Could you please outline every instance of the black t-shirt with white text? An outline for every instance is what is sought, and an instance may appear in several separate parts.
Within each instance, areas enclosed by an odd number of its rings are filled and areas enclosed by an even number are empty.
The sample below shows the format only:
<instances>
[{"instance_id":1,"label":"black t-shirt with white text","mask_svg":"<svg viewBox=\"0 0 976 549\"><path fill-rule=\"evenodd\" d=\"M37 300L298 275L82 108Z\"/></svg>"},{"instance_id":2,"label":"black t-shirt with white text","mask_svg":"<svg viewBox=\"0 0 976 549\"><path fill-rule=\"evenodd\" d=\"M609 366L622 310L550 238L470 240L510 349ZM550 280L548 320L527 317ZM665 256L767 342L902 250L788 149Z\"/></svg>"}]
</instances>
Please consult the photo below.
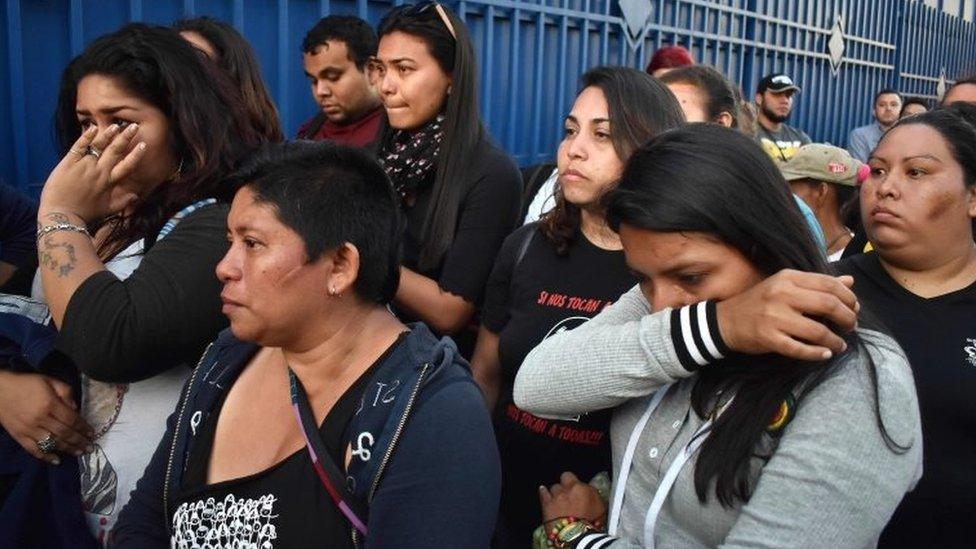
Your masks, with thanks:
<instances>
[{"instance_id":1,"label":"black t-shirt with white text","mask_svg":"<svg viewBox=\"0 0 976 549\"><path fill-rule=\"evenodd\" d=\"M536 224L530 224L514 232L503 244L487 286L483 317L483 326L499 335L499 358L501 365L501 388L495 414L496 433L502 461L503 481L500 520L523 548L529 546L532 531L542 520L537 486L557 483L562 472L570 471L585 482L598 473L611 469L609 438L610 410L586 414L569 421L543 419L520 409L514 404L512 390L515 376L525 356L542 341L553 334L573 329L586 322L636 284L636 279L627 268L623 251L609 251L596 247L578 232L566 255L558 256L553 245L538 229ZM518 256L527 238L531 238L520 261Z\"/></svg>"},{"instance_id":2,"label":"black t-shirt with white text","mask_svg":"<svg viewBox=\"0 0 976 549\"><path fill-rule=\"evenodd\" d=\"M914 490L907 494L882 535L879 548L921 547L953 547L970 546L975 531L971 521L972 511L976 506L976 366L976 283L951 293L931 298L924 298L910 292L897 283L882 266L876 253L871 252L851 257L835 265L840 274L854 275L854 291L863 305L888 328L906 353L914 374L920 409L923 438L923 476Z\"/></svg>"}]
</instances>

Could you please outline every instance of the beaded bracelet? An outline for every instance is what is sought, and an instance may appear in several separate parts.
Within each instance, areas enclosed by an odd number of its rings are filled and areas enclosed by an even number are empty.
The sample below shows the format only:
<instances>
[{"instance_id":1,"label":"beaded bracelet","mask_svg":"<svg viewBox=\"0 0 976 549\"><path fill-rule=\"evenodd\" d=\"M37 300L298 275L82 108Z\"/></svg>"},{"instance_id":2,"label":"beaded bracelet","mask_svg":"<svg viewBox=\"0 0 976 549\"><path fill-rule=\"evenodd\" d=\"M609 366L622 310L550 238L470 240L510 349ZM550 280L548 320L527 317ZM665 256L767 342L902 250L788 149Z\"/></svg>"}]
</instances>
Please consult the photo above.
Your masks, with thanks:
<instances>
[{"instance_id":1,"label":"beaded bracelet","mask_svg":"<svg viewBox=\"0 0 976 549\"><path fill-rule=\"evenodd\" d=\"M48 234L59 231L71 231L84 234L90 238L90 234L86 227L75 225L68 223L57 223L45 226L37 230L37 239L39 242L41 238Z\"/></svg>"},{"instance_id":2,"label":"beaded bracelet","mask_svg":"<svg viewBox=\"0 0 976 549\"><path fill-rule=\"evenodd\" d=\"M550 534L550 540L555 549L568 549L576 547L579 539L585 535L598 529L591 521L584 519L576 519L568 522L556 531Z\"/></svg>"}]
</instances>

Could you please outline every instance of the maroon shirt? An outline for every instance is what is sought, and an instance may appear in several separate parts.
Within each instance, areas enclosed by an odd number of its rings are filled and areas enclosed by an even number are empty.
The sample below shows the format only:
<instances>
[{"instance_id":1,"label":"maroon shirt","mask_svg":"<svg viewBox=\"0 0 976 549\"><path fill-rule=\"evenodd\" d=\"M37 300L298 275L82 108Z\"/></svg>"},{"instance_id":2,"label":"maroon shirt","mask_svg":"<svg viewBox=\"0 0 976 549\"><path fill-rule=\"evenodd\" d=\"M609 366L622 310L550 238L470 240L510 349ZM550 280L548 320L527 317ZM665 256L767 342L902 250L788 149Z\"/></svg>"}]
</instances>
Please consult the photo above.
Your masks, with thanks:
<instances>
[{"instance_id":1,"label":"maroon shirt","mask_svg":"<svg viewBox=\"0 0 976 549\"><path fill-rule=\"evenodd\" d=\"M366 147L377 141L384 112L382 106L378 106L356 121L342 125L338 125L326 119L320 123L324 115L320 114L305 122L298 130L297 137L316 141L327 140L355 147ZM314 124L319 124L318 130L314 129Z\"/></svg>"}]
</instances>

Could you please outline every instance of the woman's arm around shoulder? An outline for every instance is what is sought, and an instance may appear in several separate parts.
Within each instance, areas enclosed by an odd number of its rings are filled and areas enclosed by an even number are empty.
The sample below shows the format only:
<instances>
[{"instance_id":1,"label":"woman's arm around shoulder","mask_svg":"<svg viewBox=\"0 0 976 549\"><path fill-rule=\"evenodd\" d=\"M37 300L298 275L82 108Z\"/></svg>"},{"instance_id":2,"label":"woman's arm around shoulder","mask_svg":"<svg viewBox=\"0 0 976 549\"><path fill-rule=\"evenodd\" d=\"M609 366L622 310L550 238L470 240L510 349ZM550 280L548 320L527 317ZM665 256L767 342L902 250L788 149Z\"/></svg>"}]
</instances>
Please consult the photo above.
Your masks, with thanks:
<instances>
[{"instance_id":1,"label":"woman's arm around shoulder","mask_svg":"<svg viewBox=\"0 0 976 549\"><path fill-rule=\"evenodd\" d=\"M517 375L514 396L518 406L539 416L562 417L614 407L630 399L647 395L664 385L692 375L696 370L735 352L751 354L774 353L801 360L822 360L846 348L844 341L834 330L847 333L856 325L856 298L849 288L854 279L784 269L743 292L718 302L706 301L653 312L638 287L626 292L618 302L581 327L547 339L528 355Z\"/></svg>"},{"instance_id":2,"label":"woman's arm around shoulder","mask_svg":"<svg viewBox=\"0 0 976 549\"><path fill-rule=\"evenodd\" d=\"M921 476L922 440L918 404L912 374L904 354L890 338L880 333L861 330L877 372L877 396L880 400L880 417L891 442L901 448L891 447L885 440L877 420L875 393L865 352L854 354L834 372L801 399L796 416L785 429L778 448L765 466L751 499L745 506L722 547L788 546L793 547L874 547L878 537L904 495Z\"/></svg>"},{"instance_id":3,"label":"woman's arm around shoulder","mask_svg":"<svg viewBox=\"0 0 976 549\"><path fill-rule=\"evenodd\" d=\"M373 500L370 504L367 547L396 547L405 549L426 547L478 548L488 547L494 528L500 494L500 464L492 427L479 390L466 374L462 379L449 381L424 397L411 417Z\"/></svg>"}]
</instances>

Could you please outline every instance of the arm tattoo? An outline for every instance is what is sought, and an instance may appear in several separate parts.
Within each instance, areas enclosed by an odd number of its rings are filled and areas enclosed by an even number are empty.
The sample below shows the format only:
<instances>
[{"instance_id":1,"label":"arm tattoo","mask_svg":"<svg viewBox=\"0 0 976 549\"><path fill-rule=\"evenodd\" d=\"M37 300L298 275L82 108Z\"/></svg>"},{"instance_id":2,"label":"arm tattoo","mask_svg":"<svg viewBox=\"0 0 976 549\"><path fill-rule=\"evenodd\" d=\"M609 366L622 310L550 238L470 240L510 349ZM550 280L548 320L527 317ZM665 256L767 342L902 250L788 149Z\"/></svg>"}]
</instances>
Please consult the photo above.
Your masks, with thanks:
<instances>
[{"instance_id":1,"label":"arm tattoo","mask_svg":"<svg viewBox=\"0 0 976 549\"><path fill-rule=\"evenodd\" d=\"M45 215L45 218L49 221L53 223L71 223L70 217L65 214L57 212L53 212Z\"/></svg>"},{"instance_id":2,"label":"arm tattoo","mask_svg":"<svg viewBox=\"0 0 976 549\"><path fill-rule=\"evenodd\" d=\"M39 262L41 266L49 268L52 271L56 271L59 277L67 277L75 267L77 263L77 259L74 245L69 243L60 242L54 242L54 235L48 235L43 239L42 246L39 250Z\"/></svg>"}]
</instances>

